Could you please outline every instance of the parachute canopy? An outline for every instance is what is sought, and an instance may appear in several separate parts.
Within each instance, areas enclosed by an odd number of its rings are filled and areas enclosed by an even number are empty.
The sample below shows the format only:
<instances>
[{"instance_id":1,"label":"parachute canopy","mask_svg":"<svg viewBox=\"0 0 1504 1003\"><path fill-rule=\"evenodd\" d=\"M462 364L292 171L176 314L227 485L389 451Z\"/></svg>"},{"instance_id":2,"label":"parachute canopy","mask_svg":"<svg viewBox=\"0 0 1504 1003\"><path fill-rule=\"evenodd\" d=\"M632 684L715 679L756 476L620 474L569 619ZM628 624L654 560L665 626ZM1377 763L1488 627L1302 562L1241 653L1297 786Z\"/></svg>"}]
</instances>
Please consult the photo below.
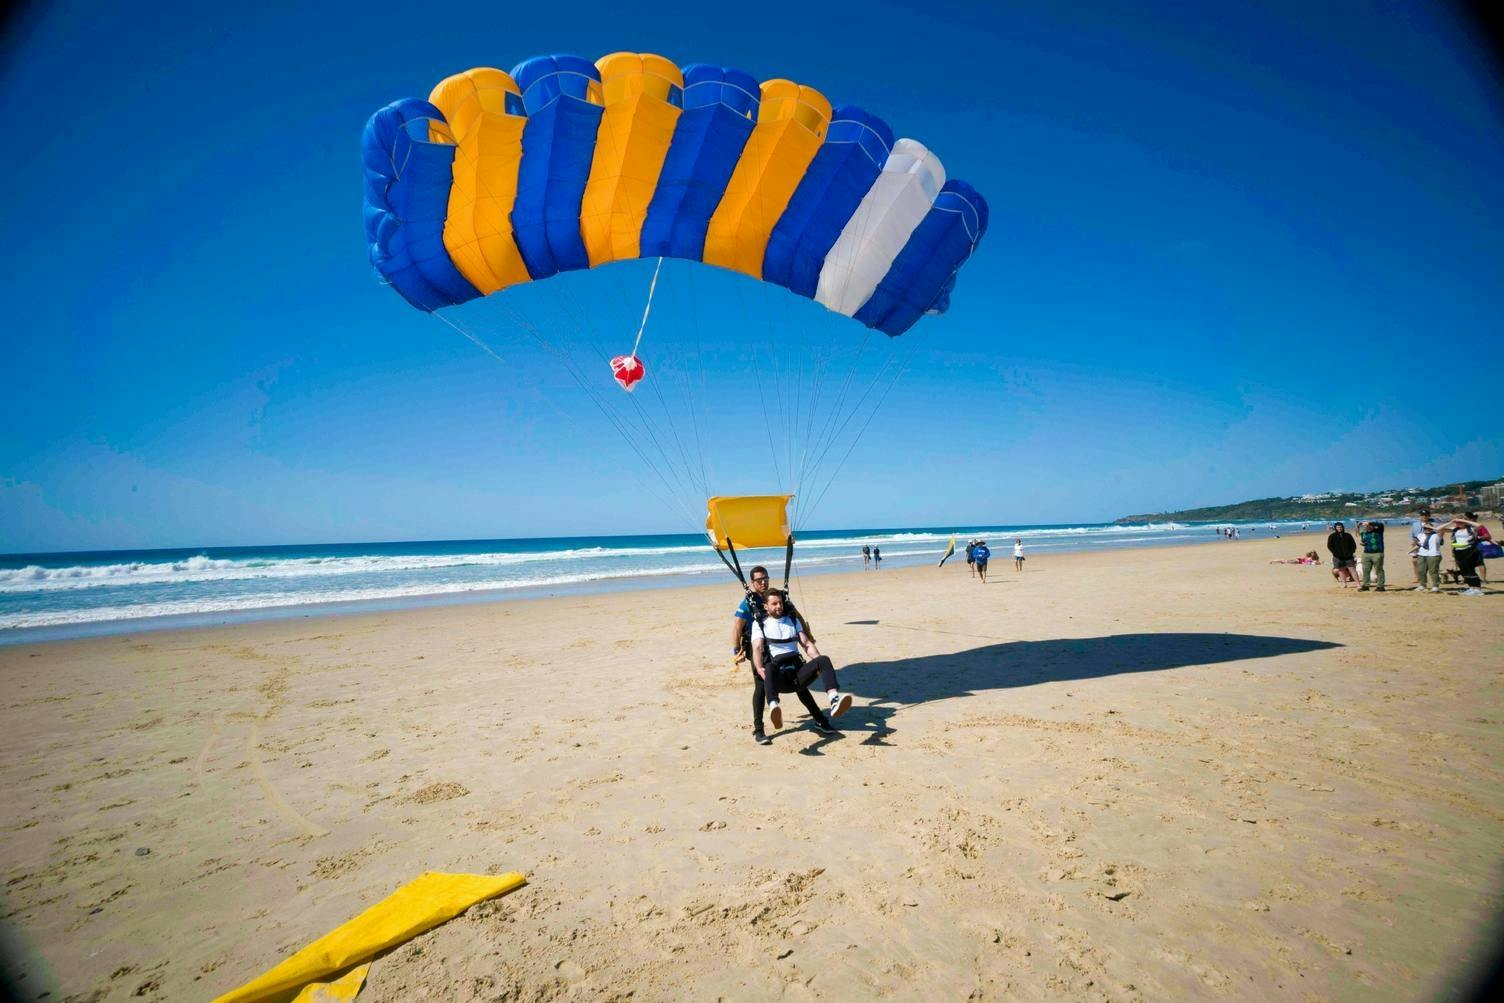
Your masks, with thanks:
<instances>
[{"instance_id":1,"label":"parachute canopy","mask_svg":"<svg viewBox=\"0 0 1504 1003\"><path fill-rule=\"evenodd\" d=\"M787 506L793 495L719 496L709 498L706 530L713 547L718 550L725 550L732 545L741 549L764 547L785 547L792 534Z\"/></svg>"},{"instance_id":2,"label":"parachute canopy","mask_svg":"<svg viewBox=\"0 0 1504 1003\"><path fill-rule=\"evenodd\" d=\"M987 229L988 205L967 183L948 179L938 156L916 140L896 137L883 120L852 104L836 107L815 88L781 78L761 82L741 70L695 63L681 68L659 55L617 52L592 63L576 55L549 55L526 60L511 70L475 68L441 81L425 100L406 98L381 109L368 121L363 141L365 225L371 261L382 277L413 305L428 312L566 271L639 257L677 257L717 265L784 287L892 336L907 330L922 314L945 311L958 272Z\"/></svg>"}]
</instances>

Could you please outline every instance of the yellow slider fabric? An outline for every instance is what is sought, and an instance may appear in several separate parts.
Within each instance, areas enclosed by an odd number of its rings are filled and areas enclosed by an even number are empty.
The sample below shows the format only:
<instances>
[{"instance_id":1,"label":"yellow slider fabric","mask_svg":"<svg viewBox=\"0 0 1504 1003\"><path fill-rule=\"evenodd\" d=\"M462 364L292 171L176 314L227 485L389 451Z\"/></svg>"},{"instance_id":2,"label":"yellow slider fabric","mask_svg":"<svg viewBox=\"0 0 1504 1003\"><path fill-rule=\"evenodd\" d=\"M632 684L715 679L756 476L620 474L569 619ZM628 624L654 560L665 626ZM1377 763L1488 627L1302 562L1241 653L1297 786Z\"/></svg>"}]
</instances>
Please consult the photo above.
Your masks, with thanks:
<instances>
[{"instance_id":1,"label":"yellow slider fabric","mask_svg":"<svg viewBox=\"0 0 1504 1003\"><path fill-rule=\"evenodd\" d=\"M333 988L356 974L344 970L371 960L375 956L457 916L476 903L503 895L527 883L525 877L515 872L495 876L428 872L393 892L390 896L301 950L256 979L217 998L216 1003L249 1003L319 999L318 995L304 995L307 990L326 993L323 998L350 999L355 994L328 996ZM331 975L341 976L327 986ZM364 972L355 981L363 981Z\"/></svg>"},{"instance_id":2,"label":"yellow slider fabric","mask_svg":"<svg viewBox=\"0 0 1504 1003\"><path fill-rule=\"evenodd\" d=\"M521 113L521 92L508 73L492 68L475 68L440 81L428 98L444 114L457 147L443 240L449 256L462 275L484 295L529 280L530 276L514 240L510 216L517 192L522 132L527 120Z\"/></svg>"},{"instance_id":3,"label":"yellow slider fabric","mask_svg":"<svg viewBox=\"0 0 1504 1003\"><path fill-rule=\"evenodd\" d=\"M603 57L595 64L601 75L604 105L588 180L581 204L580 229L592 267L612 261L639 257L641 230L681 113L683 74L675 63L658 55L621 52Z\"/></svg>"},{"instance_id":4,"label":"yellow slider fabric","mask_svg":"<svg viewBox=\"0 0 1504 1003\"><path fill-rule=\"evenodd\" d=\"M832 113L830 102L816 90L783 78L762 82L759 116L709 225L702 260L761 279L763 262L769 237L826 136Z\"/></svg>"},{"instance_id":5,"label":"yellow slider fabric","mask_svg":"<svg viewBox=\"0 0 1504 1003\"><path fill-rule=\"evenodd\" d=\"M716 550L727 550L727 539L738 549L762 547L783 547L791 534L787 512L787 505L794 495L769 495L765 496L720 496L708 498L707 532Z\"/></svg>"}]
</instances>

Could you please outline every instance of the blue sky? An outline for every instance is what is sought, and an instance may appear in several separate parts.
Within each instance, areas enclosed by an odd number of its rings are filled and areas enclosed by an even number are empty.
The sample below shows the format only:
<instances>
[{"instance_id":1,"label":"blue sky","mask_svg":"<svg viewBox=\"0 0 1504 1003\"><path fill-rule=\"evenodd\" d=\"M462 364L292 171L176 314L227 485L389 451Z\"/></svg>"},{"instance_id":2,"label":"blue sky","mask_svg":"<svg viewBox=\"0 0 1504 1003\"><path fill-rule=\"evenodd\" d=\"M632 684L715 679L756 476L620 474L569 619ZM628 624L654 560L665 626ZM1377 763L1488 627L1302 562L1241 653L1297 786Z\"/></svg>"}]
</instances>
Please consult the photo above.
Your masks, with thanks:
<instances>
[{"instance_id":1,"label":"blue sky","mask_svg":"<svg viewBox=\"0 0 1504 1003\"><path fill-rule=\"evenodd\" d=\"M892 3L762 3L753 8L660 4L649 19L619 4L262 4L234 11L196 3L143 18L123 5L60 2L37 7L0 58L0 105L14 142L0 169L0 295L6 379L0 411L0 551L685 530L688 519L591 402L594 393L516 323L533 323L605 391L619 395L593 353L628 350L652 265L641 261L558 279L456 317L493 347L501 363L373 281L360 228L359 130L372 111L472 65L510 66L531 54L639 50L792 78L869 109L928 146L990 199L991 230L960 280L951 311L855 363L859 381L891 349L907 366L843 467L834 449L822 472L832 485L808 523L817 528L1088 520L1265 495L1436 482L1504 473L1504 444L1483 409L1504 377L1497 336L1504 276L1504 133L1499 96L1479 53L1447 12L1427 3L1005 5L928 3L922 18ZM758 491L781 486L752 403L759 375L795 397L786 367L862 344L861 327L733 275L668 261L642 353L656 374L704 376L672 406L696 405L713 490ZM683 414L653 426L666 442L692 430ZM832 365L820 392L829 406L841 373Z\"/></svg>"}]
</instances>

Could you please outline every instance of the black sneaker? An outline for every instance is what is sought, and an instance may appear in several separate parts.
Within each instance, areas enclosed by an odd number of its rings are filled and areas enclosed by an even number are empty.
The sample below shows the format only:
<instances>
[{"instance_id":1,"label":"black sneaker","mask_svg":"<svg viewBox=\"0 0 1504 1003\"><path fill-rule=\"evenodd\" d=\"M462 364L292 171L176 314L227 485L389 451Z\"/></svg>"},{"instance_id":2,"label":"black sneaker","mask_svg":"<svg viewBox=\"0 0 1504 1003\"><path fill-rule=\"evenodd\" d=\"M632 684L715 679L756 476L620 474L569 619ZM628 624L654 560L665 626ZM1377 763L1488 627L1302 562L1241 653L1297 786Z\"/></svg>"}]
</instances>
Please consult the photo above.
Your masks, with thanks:
<instances>
[{"instance_id":1,"label":"black sneaker","mask_svg":"<svg viewBox=\"0 0 1504 1003\"><path fill-rule=\"evenodd\" d=\"M811 727L822 735L833 735L838 733L838 731L829 720L811 720Z\"/></svg>"},{"instance_id":2,"label":"black sneaker","mask_svg":"<svg viewBox=\"0 0 1504 1003\"><path fill-rule=\"evenodd\" d=\"M754 732L754 741L760 745L771 745L771 739L763 731L759 730Z\"/></svg>"}]
</instances>

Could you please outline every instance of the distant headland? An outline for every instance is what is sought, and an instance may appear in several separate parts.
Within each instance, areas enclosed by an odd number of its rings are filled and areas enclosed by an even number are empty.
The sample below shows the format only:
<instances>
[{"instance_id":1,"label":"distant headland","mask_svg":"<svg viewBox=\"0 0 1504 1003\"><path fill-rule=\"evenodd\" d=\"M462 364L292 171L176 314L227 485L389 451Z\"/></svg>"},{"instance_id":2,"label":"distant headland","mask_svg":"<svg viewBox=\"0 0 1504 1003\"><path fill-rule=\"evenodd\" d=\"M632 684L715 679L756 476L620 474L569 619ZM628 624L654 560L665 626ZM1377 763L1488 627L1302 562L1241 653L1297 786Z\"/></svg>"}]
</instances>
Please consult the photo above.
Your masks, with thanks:
<instances>
[{"instance_id":1,"label":"distant headland","mask_svg":"<svg viewBox=\"0 0 1504 1003\"><path fill-rule=\"evenodd\" d=\"M1461 511L1465 509L1500 509L1500 491L1504 489L1504 479L1467 481L1432 487L1413 487L1364 492L1331 492L1250 500L1232 504L1209 506L1168 512L1146 513L1119 517L1116 523L1273 521L1308 520L1317 521L1361 514L1365 516L1402 516L1424 506L1443 511Z\"/></svg>"}]
</instances>

